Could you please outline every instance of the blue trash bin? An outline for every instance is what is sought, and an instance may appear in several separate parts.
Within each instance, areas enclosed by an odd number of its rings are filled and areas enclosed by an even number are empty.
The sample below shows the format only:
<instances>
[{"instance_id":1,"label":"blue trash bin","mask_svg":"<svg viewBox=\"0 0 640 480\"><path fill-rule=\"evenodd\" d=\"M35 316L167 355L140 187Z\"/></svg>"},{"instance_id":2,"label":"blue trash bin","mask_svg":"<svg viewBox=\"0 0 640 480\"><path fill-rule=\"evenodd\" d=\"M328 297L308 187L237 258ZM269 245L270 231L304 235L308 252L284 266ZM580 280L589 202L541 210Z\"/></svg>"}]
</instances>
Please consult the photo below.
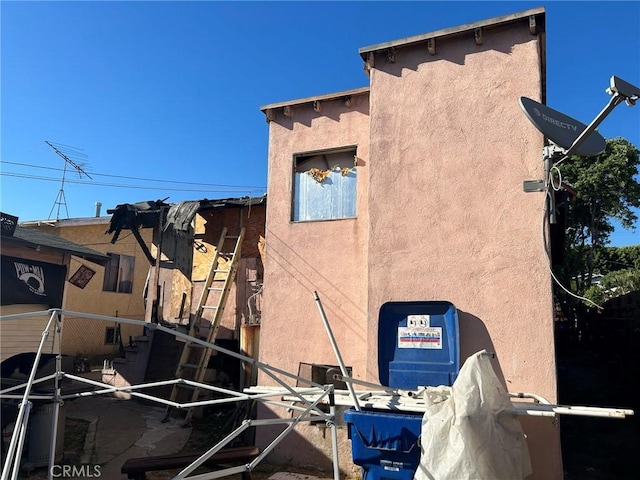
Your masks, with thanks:
<instances>
[{"instance_id":1,"label":"blue trash bin","mask_svg":"<svg viewBox=\"0 0 640 480\"><path fill-rule=\"evenodd\" d=\"M416 414L404 414L356 410L351 409L344 413L344 418L349 427L349 437L351 439L353 463L362 467L362 480L382 479L411 480L420 461L420 449L419 440L421 429L422 415Z\"/></svg>"},{"instance_id":2,"label":"blue trash bin","mask_svg":"<svg viewBox=\"0 0 640 480\"><path fill-rule=\"evenodd\" d=\"M415 390L421 386L453 385L460 369L459 354L459 333L457 311L452 303L444 301L416 301L412 302L387 302L380 308L378 323L378 354L379 380L382 385L405 390ZM358 410L350 409L344 413L344 419L348 427L348 434L351 441L353 462L362 467L362 480L411 480L420 462L420 439L423 414L399 413L376 410Z\"/></svg>"}]
</instances>

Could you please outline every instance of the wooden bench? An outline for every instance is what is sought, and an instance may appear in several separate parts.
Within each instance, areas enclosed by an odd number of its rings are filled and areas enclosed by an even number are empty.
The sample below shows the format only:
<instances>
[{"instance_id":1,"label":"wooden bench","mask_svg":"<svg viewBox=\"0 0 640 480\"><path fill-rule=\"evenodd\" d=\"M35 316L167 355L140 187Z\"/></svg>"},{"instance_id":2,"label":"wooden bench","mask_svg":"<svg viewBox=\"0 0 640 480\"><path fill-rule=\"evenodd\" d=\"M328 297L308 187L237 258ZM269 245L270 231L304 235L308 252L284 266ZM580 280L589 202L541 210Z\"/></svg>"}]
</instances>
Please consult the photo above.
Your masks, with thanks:
<instances>
[{"instance_id":1,"label":"wooden bench","mask_svg":"<svg viewBox=\"0 0 640 480\"><path fill-rule=\"evenodd\" d=\"M181 469L189 465L202 456L202 453L190 454L177 454L161 456L144 457L132 458L125 461L121 468L121 473L127 474L128 479L137 480L146 480L146 472L177 469ZM259 448L254 446L247 447L238 447L224 448L212 455L203 465L208 467L215 468L220 466L242 462L248 462L256 458L260 452ZM242 480L252 480L251 471L242 472Z\"/></svg>"}]
</instances>

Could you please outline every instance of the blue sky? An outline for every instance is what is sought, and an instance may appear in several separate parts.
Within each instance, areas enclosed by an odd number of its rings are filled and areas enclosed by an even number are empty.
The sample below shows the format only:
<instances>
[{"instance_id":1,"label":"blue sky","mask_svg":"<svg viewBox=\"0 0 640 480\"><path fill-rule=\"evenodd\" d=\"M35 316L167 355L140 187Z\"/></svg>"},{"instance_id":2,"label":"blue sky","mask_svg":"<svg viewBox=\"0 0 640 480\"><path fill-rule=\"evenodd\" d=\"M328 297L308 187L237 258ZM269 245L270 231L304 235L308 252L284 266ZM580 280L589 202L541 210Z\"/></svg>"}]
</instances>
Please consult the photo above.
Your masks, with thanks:
<instances>
[{"instance_id":1,"label":"blue sky","mask_svg":"<svg viewBox=\"0 0 640 480\"><path fill-rule=\"evenodd\" d=\"M361 87L369 83L357 50L362 47L542 6L547 10L547 104L588 124L610 99L604 91L612 74L640 86L640 2L150 2L41 2L1 1L1 210L27 220L94 216L96 201L102 202L102 213L118 204L167 198L169 202L264 194L267 180L268 126L259 108L266 104ZM631 108L621 104L598 128L605 137L621 136L640 146L640 105ZM93 178L82 177L69 170L61 197L62 159L44 141L53 142ZM612 238L614 245L640 244L640 230L633 232L617 231Z\"/></svg>"}]
</instances>

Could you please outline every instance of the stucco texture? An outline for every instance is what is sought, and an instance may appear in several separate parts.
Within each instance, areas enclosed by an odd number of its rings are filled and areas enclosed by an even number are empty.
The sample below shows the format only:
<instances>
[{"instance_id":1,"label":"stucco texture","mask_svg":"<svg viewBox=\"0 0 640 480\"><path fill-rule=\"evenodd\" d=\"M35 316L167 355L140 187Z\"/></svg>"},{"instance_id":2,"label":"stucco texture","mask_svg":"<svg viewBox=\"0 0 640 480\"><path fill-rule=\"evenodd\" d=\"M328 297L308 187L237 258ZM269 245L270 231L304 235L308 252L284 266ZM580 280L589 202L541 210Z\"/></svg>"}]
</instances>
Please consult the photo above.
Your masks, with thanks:
<instances>
[{"instance_id":1,"label":"stucco texture","mask_svg":"<svg viewBox=\"0 0 640 480\"><path fill-rule=\"evenodd\" d=\"M395 64L387 61L386 52L377 53L370 75L370 93L358 97L358 105L347 108L340 100L324 103L319 113L310 104L293 106L291 117L278 113L270 124L269 149L269 206L267 214L265 282L260 361L295 373L300 362L335 364L335 360L311 293L318 290L346 364L353 367L353 377L377 383L377 324L379 308L387 301L448 300L457 307L460 319L461 360L484 348L496 354L494 369L510 392L529 391L556 401L556 385L550 274L542 240L544 194L523 192L522 181L542 177L541 153L543 140L519 109L518 97L542 98L540 40L523 24L484 31L483 45L475 45L473 31L437 42L437 55L430 56L424 44L395 49ZM355 144L358 149L357 219L291 223L292 167L295 154ZM549 419L523 420L536 479L562 477L559 430ZM310 449L276 449L273 453L284 461L293 457L304 462L315 453L327 455L326 448L314 443L318 428L314 431L299 429L298 445L308 445ZM269 378L261 374L258 384L271 384Z\"/></svg>"},{"instance_id":2,"label":"stucco texture","mask_svg":"<svg viewBox=\"0 0 640 480\"><path fill-rule=\"evenodd\" d=\"M323 102L321 113L315 112L311 106L303 106L293 111L293 116L271 124L269 146L270 155L266 228L265 267L262 319L260 338L260 360L289 372L297 374L300 362L336 365L336 360L314 299L313 291L318 293L346 365L351 366L355 377L365 379L366 341L369 324L366 309L367 286L366 281L368 231L367 226L367 169L369 150L368 98L364 96L352 97L349 107L341 100ZM357 218L338 220L301 222L291 222L294 154L354 145L357 149ZM302 425L274 451L272 458L286 463L295 455L297 462L322 464L330 468L331 447L328 434L322 427ZM340 456L345 468L349 468L350 455L345 435L341 447L347 451ZM261 385L273 384L272 380L262 373L257 382ZM258 428L257 436L265 435L263 442L272 433ZM285 411L275 411L277 416L290 416ZM273 412L263 411L260 416L273 416Z\"/></svg>"},{"instance_id":3,"label":"stucco texture","mask_svg":"<svg viewBox=\"0 0 640 480\"><path fill-rule=\"evenodd\" d=\"M395 64L378 64L371 74L371 104L370 219L368 287L368 311L376 312L385 301L439 299L454 302L460 313L461 361L482 348L496 353L495 369L510 392L533 391L555 402L556 394L551 285L542 239L544 194L524 193L522 181L542 176L542 139L521 112L517 101L520 96L541 98L540 62L537 41L525 28L506 32L492 31L484 35L484 44L471 49L472 37L446 41L436 57L430 57L421 49L405 49L399 52ZM559 431L545 419L525 422L536 478L561 478ZM377 364L376 330L373 324L368 337L368 372L375 372Z\"/></svg>"},{"instance_id":4,"label":"stucco texture","mask_svg":"<svg viewBox=\"0 0 640 480\"><path fill-rule=\"evenodd\" d=\"M261 358L268 358L270 364L297 373L299 362L335 364L335 359L314 300L313 292L317 291L342 349L345 362L354 368L354 376L365 378L364 361L367 323L366 304L367 185L368 133L368 102L366 97L356 97L349 108L339 101L326 102L320 115L307 106L294 111L293 117L280 124L272 123L270 131L269 200L266 223L265 287L261 333ZM358 159L357 174L357 218L314 222L291 222L293 159L295 154L343 146L356 146Z\"/></svg>"}]
</instances>

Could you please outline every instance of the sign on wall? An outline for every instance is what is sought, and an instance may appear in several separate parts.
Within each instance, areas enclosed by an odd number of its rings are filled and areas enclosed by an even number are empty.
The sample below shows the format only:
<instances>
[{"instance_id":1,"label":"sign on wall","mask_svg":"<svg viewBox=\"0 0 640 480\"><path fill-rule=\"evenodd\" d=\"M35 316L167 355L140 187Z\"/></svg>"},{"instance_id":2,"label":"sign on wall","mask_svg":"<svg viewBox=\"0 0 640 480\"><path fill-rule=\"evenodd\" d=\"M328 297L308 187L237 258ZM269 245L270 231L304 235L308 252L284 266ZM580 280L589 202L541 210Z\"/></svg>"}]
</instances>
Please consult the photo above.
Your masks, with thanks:
<instances>
[{"instance_id":1,"label":"sign on wall","mask_svg":"<svg viewBox=\"0 0 640 480\"><path fill-rule=\"evenodd\" d=\"M75 273L71 277L69 280L70 283L82 289L86 286L95 274L96 272L85 265L81 265Z\"/></svg>"},{"instance_id":2,"label":"sign on wall","mask_svg":"<svg viewBox=\"0 0 640 480\"><path fill-rule=\"evenodd\" d=\"M65 266L6 256L2 255L0 259L1 281L1 292L0 297L1 305L24 304L45 304L52 308L61 308L66 270Z\"/></svg>"}]
</instances>

